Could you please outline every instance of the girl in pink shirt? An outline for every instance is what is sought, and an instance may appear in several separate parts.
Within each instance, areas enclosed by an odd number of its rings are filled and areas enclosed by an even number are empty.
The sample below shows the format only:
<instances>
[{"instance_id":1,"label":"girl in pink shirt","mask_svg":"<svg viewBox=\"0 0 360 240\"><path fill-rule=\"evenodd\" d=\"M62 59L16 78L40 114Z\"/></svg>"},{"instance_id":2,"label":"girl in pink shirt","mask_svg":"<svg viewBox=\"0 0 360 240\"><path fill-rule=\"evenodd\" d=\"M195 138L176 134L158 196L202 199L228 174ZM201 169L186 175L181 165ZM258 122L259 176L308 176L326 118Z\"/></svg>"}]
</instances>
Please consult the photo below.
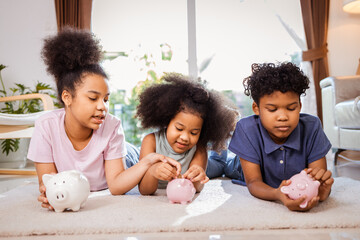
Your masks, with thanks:
<instances>
[{"instance_id":1,"label":"girl in pink shirt","mask_svg":"<svg viewBox=\"0 0 360 240\"><path fill-rule=\"evenodd\" d=\"M63 109L56 110L44 115L36 121L34 134L29 147L28 158L35 162L39 183L40 196L38 198L43 207L53 209L49 204L45 194L46 189L42 181L42 174L53 173L75 169L84 173L89 180L92 192L108 188L113 195L123 194L130 190L137 185L150 166L160 161L168 162L180 170L179 163L171 159L158 154L154 154L144 157L142 161L125 170L124 161L126 154L125 139L120 120L108 113L109 86L106 73L99 64L101 57L101 47L91 33L83 30L76 30L67 28L55 36L47 38L42 52L42 56L47 66L48 72L54 76L56 81L59 100L64 105Z\"/></svg>"}]
</instances>

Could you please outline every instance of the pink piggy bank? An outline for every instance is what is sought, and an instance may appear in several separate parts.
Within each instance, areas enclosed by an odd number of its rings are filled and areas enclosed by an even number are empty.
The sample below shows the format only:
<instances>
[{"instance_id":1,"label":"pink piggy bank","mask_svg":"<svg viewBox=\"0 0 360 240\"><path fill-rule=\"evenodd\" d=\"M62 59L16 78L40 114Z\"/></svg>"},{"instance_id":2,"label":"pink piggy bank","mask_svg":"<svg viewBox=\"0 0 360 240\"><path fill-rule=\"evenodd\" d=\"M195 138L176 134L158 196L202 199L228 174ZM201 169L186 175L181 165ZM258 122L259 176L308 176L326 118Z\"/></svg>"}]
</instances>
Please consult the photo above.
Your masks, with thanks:
<instances>
[{"instance_id":1,"label":"pink piggy bank","mask_svg":"<svg viewBox=\"0 0 360 240\"><path fill-rule=\"evenodd\" d=\"M87 178L81 172L74 170L64 171L54 175L49 174L45 174L41 177L46 188L46 195L50 204L54 208L55 212L62 212L67 209L74 211L78 211L84 205L87 200L90 193L90 185Z\"/></svg>"},{"instance_id":2,"label":"pink piggy bank","mask_svg":"<svg viewBox=\"0 0 360 240\"><path fill-rule=\"evenodd\" d=\"M167 196L170 202L173 203L178 203L185 204L192 201L196 191L193 184L190 180L182 178L177 178L179 179L174 179L168 183L166 190Z\"/></svg>"},{"instance_id":3,"label":"pink piggy bank","mask_svg":"<svg viewBox=\"0 0 360 240\"><path fill-rule=\"evenodd\" d=\"M303 170L298 174L296 174L290 178L291 182L291 184L287 186L283 186L280 191L286 194L287 194L290 198L295 200L304 195L308 196L307 197L303 203L302 202L300 206L302 209L306 207L308 202L314 197L318 195L318 189L320 185L320 181L314 180Z\"/></svg>"}]
</instances>

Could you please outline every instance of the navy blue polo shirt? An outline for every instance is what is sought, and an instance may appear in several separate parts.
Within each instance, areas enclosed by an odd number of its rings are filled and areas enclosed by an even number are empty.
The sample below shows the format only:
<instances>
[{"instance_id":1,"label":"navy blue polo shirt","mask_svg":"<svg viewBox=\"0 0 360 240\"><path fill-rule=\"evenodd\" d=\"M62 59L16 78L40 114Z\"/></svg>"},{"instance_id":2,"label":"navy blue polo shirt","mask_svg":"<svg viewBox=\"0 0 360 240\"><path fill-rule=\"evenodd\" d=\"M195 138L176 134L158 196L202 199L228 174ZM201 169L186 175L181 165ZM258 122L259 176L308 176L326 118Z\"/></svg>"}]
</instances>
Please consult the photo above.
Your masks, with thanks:
<instances>
[{"instance_id":1,"label":"navy blue polo shirt","mask_svg":"<svg viewBox=\"0 0 360 240\"><path fill-rule=\"evenodd\" d=\"M266 130L261 123L259 116L254 115L241 119L237 124L228 149L243 159L260 165L261 172L264 183L272 187L277 188L283 180L288 179L308 166L308 164L325 156L332 147L322 128L321 122L317 117L307 114L300 114L299 124L290 135L285 143L280 145L275 143L271 138Z\"/></svg>"}]
</instances>

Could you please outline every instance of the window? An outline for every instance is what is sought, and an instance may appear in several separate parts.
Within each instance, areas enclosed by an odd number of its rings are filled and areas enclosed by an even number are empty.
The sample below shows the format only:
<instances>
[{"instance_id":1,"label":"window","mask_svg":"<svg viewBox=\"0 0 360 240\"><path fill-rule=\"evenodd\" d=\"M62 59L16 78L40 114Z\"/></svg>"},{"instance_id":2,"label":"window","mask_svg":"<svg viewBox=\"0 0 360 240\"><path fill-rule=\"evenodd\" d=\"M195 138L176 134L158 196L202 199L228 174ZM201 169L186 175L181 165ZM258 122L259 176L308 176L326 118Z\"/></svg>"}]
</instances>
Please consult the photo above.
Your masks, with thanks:
<instances>
[{"instance_id":1,"label":"window","mask_svg":"<svg viewBox=\"0 0 360 240\"><path fill-rule=\"evenodd\" d=\"M109 73L111 88L120 98L121 106L112 106L114 114L116 108L124 114L125 105L129 103L133 87L147 80L159 79L164 72L177 72L189 75L189 69L197 69L197 75L209 82L209 87L222 91L237 103L243 116L252 114L251 105L251 99L243 94L242 80L251 74L251 63L287 61L299 62L299 55L300 49L287 31L293 31L299 38L304 39L300 4L298 0L180 0L173 1L163 0L134 0L130 1L122 0L93 0L93 17L92 30L99 38L107 57L103 64L105 70ZM192 56L188 56L190 47ZM197 66L188 66L188 63L193 64Z\"/></svg>"},{"instance_id":2,"label":"window","mask_svg":"<svg viewBox=\"0 0 360 240\"><path fill-rule=\"evenodd\" d=\"M128 56L105 61L103 65L110 75L112 87L115 89L124 89L128 91L138 82L146 79L147 70L154 69L159 76L164 71L177 72L187 74L187 24L186 1L148 0L94 0L93 7L93 15L92 30L100 39L104 51L109 52L125 52ZM162 44L166 44L163 48L169 45L173 54L171 62L162 60Z\"/></svg>"},{"instance_id":3,"label":"window","mask_svg":"<svg viewBox=\"0 0 360 240\"><path fill-rule=\"evenodd\" d=\"M204 78L209 80L214 88L224 90L236 89L241 91L242 87L242 80L251 74L251 64L255 63L281 61L291 61L292 55L301 50L288 33L277 16L281 17L285 21L298 32L302 33L302 37L304 36L303 31L302 20L300 8L300 2L296 0L259 0L196 0L197 27L197 42L198 62L200 63L208 59L212 59L207 69L200 75Z\"/></svg>"}]
</instances>

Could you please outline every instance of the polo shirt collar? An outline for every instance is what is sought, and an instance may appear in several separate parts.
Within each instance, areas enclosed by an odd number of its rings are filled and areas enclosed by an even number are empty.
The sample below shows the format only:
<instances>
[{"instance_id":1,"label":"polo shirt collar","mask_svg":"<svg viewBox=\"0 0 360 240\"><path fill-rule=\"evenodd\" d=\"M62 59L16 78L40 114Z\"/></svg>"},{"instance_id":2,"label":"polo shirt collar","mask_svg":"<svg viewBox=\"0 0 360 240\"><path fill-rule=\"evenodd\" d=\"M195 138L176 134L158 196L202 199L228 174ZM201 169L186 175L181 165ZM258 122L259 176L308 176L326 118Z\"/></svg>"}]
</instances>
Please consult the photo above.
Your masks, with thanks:
<instances>
[{"instance_id":1,"label":"polo shirt collar","mask_svg":"<svg viewBox=\"0 0 360 240\"><path fill-rule=\"evenodd\" d=\"M265 129L261 123L260 119L259 117L259 122L261 134L263 136L265 151L266 154L269 154L275 151L284 146L295 150L300 150L300 127L298 123L297 127L294 130L290 135L285 143L281 145L275 143L271 138L269 134L266 129Z\"/></svg>"}]
</instances>

